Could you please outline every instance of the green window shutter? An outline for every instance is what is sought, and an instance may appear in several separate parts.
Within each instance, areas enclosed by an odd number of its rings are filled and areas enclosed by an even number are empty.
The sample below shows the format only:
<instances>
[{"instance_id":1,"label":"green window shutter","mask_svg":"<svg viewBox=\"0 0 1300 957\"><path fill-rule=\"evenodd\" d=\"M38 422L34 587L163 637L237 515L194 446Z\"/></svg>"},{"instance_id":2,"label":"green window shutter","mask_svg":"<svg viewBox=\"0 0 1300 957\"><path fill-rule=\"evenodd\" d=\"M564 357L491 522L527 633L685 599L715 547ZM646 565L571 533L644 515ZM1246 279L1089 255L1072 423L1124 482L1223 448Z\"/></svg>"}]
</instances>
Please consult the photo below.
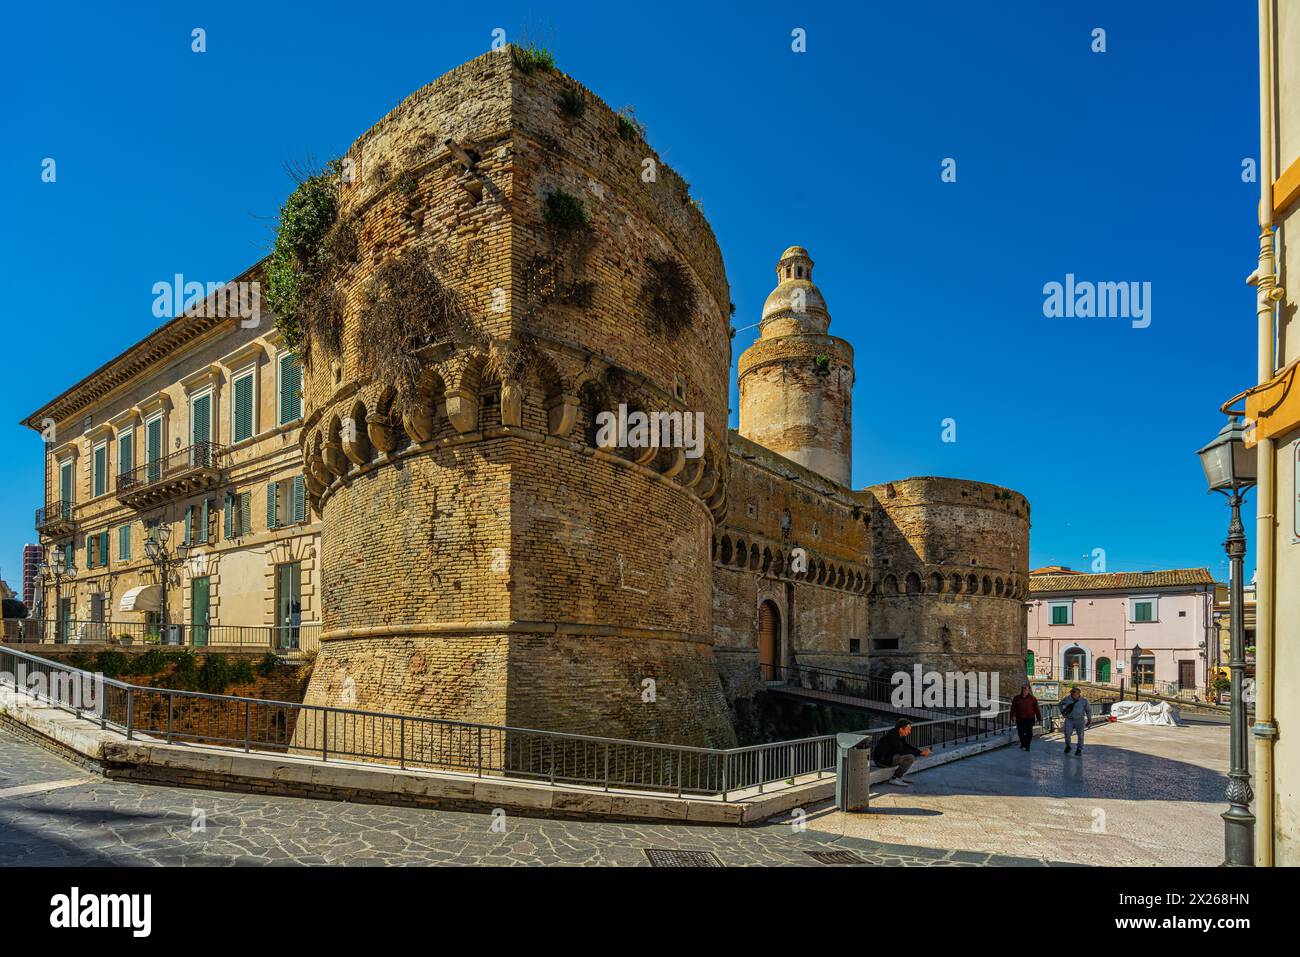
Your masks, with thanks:
<instances>
[{"instance_id":1,"label":"green window shutter","mask_svg":"<svg viewBox=\"0 0 1300 957\"><path fill-rule=\"evenodd\" d=\"M238 522L239 534L243 535L251 533L251 492L244 492L239 495L238 508Z\"/></svg>"},{"instance_id":2,"label":"green window shutter","mask_svg":"<svg viewBox=\"0 0 1300 957\"><path fill-rule=\"evenodd\" d=\"M266 520L268 529L273 529L277 527L278 507L277 497L278 495L278 483L273 481L268 484L267 493Z\"/></svg>"},{"instance_id":3,"label":"green window shutter","mask_svg":"<svg viewBox=\"0 0 1300 957\"><path fill-rule=\"evenodd\" d=\"M295 356L290 352L280 357L280 424L284 425L301 417L301 369Z\"/></svg>"},{"instance_id":4,"label":"green window shutter","mask_svg":"<svg viewBox=\"0 0 1300 957\"><path fill-rule=\"evenodd\" d=\"M89 568L94 567L94 537L88 535L86 538L86 547L87 551L86 558L86 567Z\"/></svg>"},{"instance_id":5,"label":"green window shutter","mask_svg":"<svg viewBox=\"0 0 1300 957\"><path fill-rule=\"evenodd\" d=\"M106 530L98 536L99 544L99 559L101 565L107 566L109 562L109 534Z\"/></svg>"},{"instance_id":6,"label":"green window shutter","mask_svg":"<svg viewBox=\"0 0 1300 957\"><path fill-rule=\"evenodd\" d=\"M224 538L229 540L234 538L234 496L228 492L225 497L223 510L224 516Z\"/></svg>"},{"instance_id":7,"label":"green window shutter","mask_svg":"<svg viewBox=\"0 0 1300 957\"><path fill-rule=\"evenodd\" d=\"M67 569L71 569L75 567L75 548L73 540L69 540L63 551Z\"/></svg>"},{"instance_id":8,"label":"green window shutter","mask_svg":"<svg viewBox=\"0 0 1300 957\"><path fill-rule=\"evenodd\" d=\"M233 392L234 412L233 435L232 441L237 442L250 438L253 433L253 387L254 381L252 375L247 375L234 382Z\"/></svg>"},{"instance_id":9,"label":"green window shutter","mask_svg":"<svg viewBox=\"0 0 1300 957\"><path fill-rule=\"evenodd\" d=\"M130 524L119 527L118 531L119 535L119 561L130 561Z\"/></svg>"},{"instance_id":10,"label":"green window shutter","mask_svg":"<svg viewBox=\"0 0 1300 957\"><path fill-rule=\"evenodd\" d=\"M194 510L193 506L188 506L185 511L184 524L184 533L183 542L188 545L192 543L193 514Z\"/></svg>"},{"instance_id":11,"label":"green window shutter","mask_svg":"<svg viewBox=\"0 0 1300 957\"><path fill-rule=\"evenodd\" d=\"M192 429L191 444L196 445L212 442L210 425L211 421L211 394L206 394L193 400L192 407Z\"/></svg>"},{"instance_id":12,"label":"green window shutter","mask_svg":"<svg viewBox=\"0 0 1300 957\"><path fill-rule=\"evenodd\" d=\"M298 475L293 478L292 492L293 504L293 522L298 523L306 522L306 507L305 484L303 475Z\"/></svg>"},{"instance_id":13,"label":"green window shutter","mask_svg":"<svg viewBox=\"0 0 1300 957\"><path fill-rule=\"evenodd\" d=\"M71 501L73 496L73 471L71 463L63 463L60 467L60 501Z\"/></svg>"},{"instance_id":14,"label":"green window shutter","mask_svg":"<svg viewBox=\"0 0 1300 957\"><path fill-rule=\"evenodd\" d=\"M128 432L119 437L118 443L119 449L118 455L119 461L118 475L128 473L133 468L133 437L132 433Z\"/></svg>"},{"instance_id":15,"label":"green window shutter","mask_svg":"<svg viewBox=\"0 0 1300 957\"><path fill-rule=\"evenodd\" d=\"M202 537L201 541L205 543L209 542L210 519L211 521L210 506L210 500L206 498L201 503L200 533Z\"/></svg>"},{"instance_id":16,"label":"green window shutter","mask_svg":"<svg viewBox=\"0 0 1300 957\"><path fill-rule=\"evenodd\" d=\"M156 462L161 458L162 438L162 422L160 418L149 422L147 426L147 462Z\"/></svg>"},{"instance_id":17,"label":"green window shutter","mask_svg":"<svg viewBox=\"0 0 1300 957\"><path fill-rule=\"evenodd\" d=\"M94 486L94 496L104 495L106 490L107 445L94 448L93 458Z\"/></svg>"}]
</instances>

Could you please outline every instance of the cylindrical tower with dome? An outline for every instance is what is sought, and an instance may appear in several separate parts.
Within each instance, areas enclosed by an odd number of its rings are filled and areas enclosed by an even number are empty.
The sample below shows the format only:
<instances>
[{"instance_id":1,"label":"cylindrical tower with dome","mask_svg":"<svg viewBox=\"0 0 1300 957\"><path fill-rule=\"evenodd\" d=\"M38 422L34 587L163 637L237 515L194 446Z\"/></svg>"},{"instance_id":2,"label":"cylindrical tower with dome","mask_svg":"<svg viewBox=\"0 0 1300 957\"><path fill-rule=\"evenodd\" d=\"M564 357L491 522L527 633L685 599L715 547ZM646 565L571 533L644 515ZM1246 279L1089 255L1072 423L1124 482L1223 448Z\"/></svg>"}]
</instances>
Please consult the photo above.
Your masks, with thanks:
<instances>
[{"instance_id":1,"label":"cylindrical tower with dome","mask_svg":"<svg viewBox=\"0 0 1300 957\"><path fill-rule=\"evenodd\" d=\"M812 279L813 261L804 247L790 246L781 256L776 267L778 282L763 306L759 338L739 359L740 434L848 488L851 481L851 393L855 377L852 348L845 340L829 335L830 316L824 298Z\"/></svg>"}]
</instances>

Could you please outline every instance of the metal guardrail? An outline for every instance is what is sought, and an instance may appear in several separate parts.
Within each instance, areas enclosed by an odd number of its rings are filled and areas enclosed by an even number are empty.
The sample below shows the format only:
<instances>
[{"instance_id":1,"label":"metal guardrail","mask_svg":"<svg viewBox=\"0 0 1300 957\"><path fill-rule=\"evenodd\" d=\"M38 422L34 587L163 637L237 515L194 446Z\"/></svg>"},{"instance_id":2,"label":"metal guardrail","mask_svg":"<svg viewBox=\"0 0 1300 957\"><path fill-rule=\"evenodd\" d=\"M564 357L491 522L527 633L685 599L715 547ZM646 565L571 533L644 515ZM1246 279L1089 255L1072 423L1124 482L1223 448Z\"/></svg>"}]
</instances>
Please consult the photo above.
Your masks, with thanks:
<instances>
[{"instance_id":1,"label":"metal guardrail","mask_svg":"<svg viewBox=\"0 0 1300 957\"><path fill-rule=\"evenodd\" d=\"M139 735L168 742L190 742L321 758L357 758L409 768L507 776L562 784L664 792L726 799L737 792L791 784L801 776L834 774L838 749L833 735L725 749L706 748L583 735L139 686L95 675L9 647L0 647L0 680L33 694L31 676L40 674L38 697L57 707L123 732L129 740ZM913 723L913 743L923 747L942 747L989 736L1012 727L1007 711L994 716L966 715ZM63 689L93 680L103 690L93 705L69 700ZM874 728L865 733L875 735L888 729Z\"/></svg>"},{"instance_id":2,"label":"metal guardrail","mask_svg":"<svg viewBox=\"0 0 1300 957\"><path fill-rule=\"evenodd\" d=\"M20 621L20 641L61 644L134 645L164 645L170 647L204 648L214 650L266 650L282 653L319 651L321 623L278 626L169 624L168 628L177 640L164 640L158 623L112 621L25 619Z\"/></svg>"},{"instance_id":3,"label":"metal guardrail","mask_svg":"<svg viewBox=\"0 0 1300 957\"><path fill-rule=\"evenodd\" d=\"M781 682L782 687L793 691L802 690L816 691L820 697L831 701L859 707L871 706L875 710L905 714L915 717L918 712L944 717L978 713L980 709L977 704L968 706L926 706L918 703L901 708L892 703L895 685L891 678L833 669L813 668L795 665L762 665L764 678L770 682Z\"/></svg>"}]
</instances>

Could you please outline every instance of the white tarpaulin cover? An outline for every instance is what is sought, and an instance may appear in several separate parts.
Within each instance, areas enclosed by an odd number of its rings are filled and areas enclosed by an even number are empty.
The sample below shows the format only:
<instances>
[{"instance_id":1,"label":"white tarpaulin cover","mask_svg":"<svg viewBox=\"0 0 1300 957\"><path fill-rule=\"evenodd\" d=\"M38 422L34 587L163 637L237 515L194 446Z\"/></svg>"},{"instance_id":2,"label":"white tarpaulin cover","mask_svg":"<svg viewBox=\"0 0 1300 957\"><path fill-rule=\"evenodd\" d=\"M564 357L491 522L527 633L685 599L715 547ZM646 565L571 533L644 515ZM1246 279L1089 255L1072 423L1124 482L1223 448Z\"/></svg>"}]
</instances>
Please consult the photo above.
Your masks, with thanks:
<instances>
[{"instance_id":1,"label":"white tarpaulin cover","mask_svg":"<svg viewBox=\"0 0 1300 957\"><path fill-rule=\"evenodd\" d=\"M1120 701L1111 705L1111 712L1118 722L1147 725L1180 726L1181 722L1178 709L1167 701Z\"/></svg>"}]
</instances>

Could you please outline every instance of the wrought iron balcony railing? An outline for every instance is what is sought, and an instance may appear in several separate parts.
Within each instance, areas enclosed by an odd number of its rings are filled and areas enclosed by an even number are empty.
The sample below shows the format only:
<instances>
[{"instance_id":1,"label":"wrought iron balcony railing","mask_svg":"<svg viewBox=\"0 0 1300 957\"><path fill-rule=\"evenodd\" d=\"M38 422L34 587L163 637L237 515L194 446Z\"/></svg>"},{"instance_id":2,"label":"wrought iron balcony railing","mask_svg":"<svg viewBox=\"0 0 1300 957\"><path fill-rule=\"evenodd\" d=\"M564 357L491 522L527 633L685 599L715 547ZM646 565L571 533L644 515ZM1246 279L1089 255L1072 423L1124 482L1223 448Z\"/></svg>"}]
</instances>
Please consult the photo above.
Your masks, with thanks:
<instances>
[{"instance_id":1,"label":"wrought iron balcony railing","mask_svg":"<svg viewBox=\"0 0 1300 957\"><path fill-rule=\"evenodd\" d=\"M75 530L76 524L74 517L74 503L69 500L59 500L35 511L35 527L39 534L54 535L67 534Z\"/></svg>"},{"instance_id":2,"label":"wrought iron balcony railing","mask_svg":"<svg viewBox=\"0 0 1300 957\"><path fill-rule=\"evenodd\" d=\"M217 443L203 442L180 449L118 475L116 483L116 495L123 503L138 508L148 508L166 499L214 487L220 482L221 462L225 448Z\"/></svg>"}]
</instances>

